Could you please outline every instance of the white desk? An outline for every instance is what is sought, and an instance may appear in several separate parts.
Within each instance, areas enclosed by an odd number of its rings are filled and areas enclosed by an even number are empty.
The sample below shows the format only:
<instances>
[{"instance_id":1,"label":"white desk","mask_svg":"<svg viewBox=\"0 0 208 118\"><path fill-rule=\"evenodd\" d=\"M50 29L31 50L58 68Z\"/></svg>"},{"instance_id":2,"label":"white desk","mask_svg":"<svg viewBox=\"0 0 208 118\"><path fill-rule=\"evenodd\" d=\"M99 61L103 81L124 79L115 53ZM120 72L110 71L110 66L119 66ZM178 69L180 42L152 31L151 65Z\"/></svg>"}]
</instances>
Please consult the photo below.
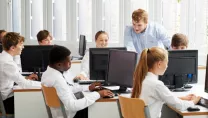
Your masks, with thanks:
<instances>
[{"instance_id":1,"label":"white desk","mask_svg":"<svg viewBox=\"0 0 208 118\"><path fill-rule=\"evenodd\" d=\"M46 108L44 101L44 100L41 89L15 89L14 92L14 96L15 118L47 118L48 116Z\"/></svg>"},{"instance_id":2,"label":"white desk","mask_svg":"<svg viewBox=\"0 0 208 118\"><path fill-rule=\"evenodd\" d=\"M18 90L14 90L15 110L15 118L46 118L48 117L47 112L42 93L41 89L16 89ZM88 118L120 118L119 115L117 103L116 101L117 97L116 97L112 99L103 99L97 100L94 104L89 107L88 108ZM181 116L178 118L208 118L208 109L203 107L199 106L201 110L197 112L179 111L175 109L169 107L165 107L162 112L162 118L176 118L177 114ZM173 93L177 96L183 96L192 93L208 98L208 94L203 93L203 86L197 85L194 88L187 92L175 92ZM123 94L122 96L130 97L130 94Z\"/></svg>"},{"instance_id":3,"label":"white desk","mask_svg":"<svg viewBox=\"0 0 208 118\"><path fill-rule=\"evenodd\" d=\"M165 105L164 104L162 111L162 117L160 118L176 118L177 115L180 118L208 118L208 109L201 106L197 106L199 105L196 106L200 108L200 111L192 112L186 111L188 110L181 111L169 106ZM190 91L184 92L173 92L176 96L181 97L179 96L184 96L188 94L192 94L192 93L205 98L208 98L208 93L205 93L204 90L204 86L202 85L193 85L193 87Z\"/></svg>"}]
</instances>

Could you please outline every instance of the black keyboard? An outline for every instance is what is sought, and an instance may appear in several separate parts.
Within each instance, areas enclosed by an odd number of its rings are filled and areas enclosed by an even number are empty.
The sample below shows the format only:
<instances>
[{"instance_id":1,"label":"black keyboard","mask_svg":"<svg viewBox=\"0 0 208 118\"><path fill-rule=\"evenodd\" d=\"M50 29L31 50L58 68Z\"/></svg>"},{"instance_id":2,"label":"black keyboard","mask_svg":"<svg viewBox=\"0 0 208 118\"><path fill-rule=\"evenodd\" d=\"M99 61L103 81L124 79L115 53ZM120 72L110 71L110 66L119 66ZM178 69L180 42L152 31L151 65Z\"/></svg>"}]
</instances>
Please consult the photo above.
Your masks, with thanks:
<instances>
[{"instance_id":1,"label":"black keyboard","mask_svg":"<svg viewBox=\"0 0 208 118\"><path fill-rule=\"evenodd\" d=\"M199 102L196 104L207 108L208 108L208 99L202 98L201 98Z\"/></svg>"}]
</instances>

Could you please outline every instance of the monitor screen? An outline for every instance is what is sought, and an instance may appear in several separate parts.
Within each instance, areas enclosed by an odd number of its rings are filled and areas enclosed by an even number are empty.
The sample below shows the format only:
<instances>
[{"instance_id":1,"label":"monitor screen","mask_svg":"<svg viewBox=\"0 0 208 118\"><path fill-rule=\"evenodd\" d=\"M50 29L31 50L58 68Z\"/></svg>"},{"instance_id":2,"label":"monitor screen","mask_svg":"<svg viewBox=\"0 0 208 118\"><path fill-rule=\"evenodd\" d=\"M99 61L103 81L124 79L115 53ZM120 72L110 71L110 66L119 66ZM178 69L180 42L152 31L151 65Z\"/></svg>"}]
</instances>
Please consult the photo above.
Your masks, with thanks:
<instances>
[{"instance_id":1,"label":"monitor screen","mask_svg":"<svg viewBox=\"0 0 208 118\"><path fill-rule=\"evenodd\" d=\"M207 56L207 61L206 68L205 81L205 92L207 92L208 94L208 54Z\"/></svg>"},{"instance_id":2,"label":"monitor screen","mask_svg":"<svg viewBox=\"0 0 208 118\"><path fill-rule=\"evenodd\" d=\"M3 48L1 44L0 45L0 54L3 50Z\"/></svg>"},{"instance_id":3,"label":"monitor screen","mask_svg":"<svg viewBox=\"0 0 208 118\"><path fill-rule=\"evenodd\" d=\"M169 60L167 69L162 77L161 75L159 79L163 81L165 85L176 86L176 83L181 82L180 86L181 85L192 83L197 83L198 64L198 50L173 50L169 51L169 57L168 55Z\"/></svg>"},{"instance_id":4,"label":"monitor screen","mask_svg":"<svg viewBox=\"0 0 208 118\"><path fill-rule=\"evenodd\" d=\"M22 72L39 72L37 71L43 72L45 71L48 65L49 61L49 53L50 51L53 47L53 45L42 46L40 45L25 45L23 50L21 54L21 58Z\"/></svg>"},{"instance_id":5,"label":"monitor screen","mask_svg":"<svg viewBox=\"0 0 208 118\"><path fill-rule=\"evenodd\" d=\"M110 50L109 59L108 69L108 73L107 82L110 83L114 84L121 87L132 87L133 83L133 75L137 61L137 53L133 52L117 50Z\"/></svg>"},{"instance_id":6,"label":"monitor screen","mask_svg":"<svg viewBox=\"0 0 208 118\"><path fill-rule=\"evenodd\" d=\"M89 50L90 70L90 79L93 80L106 80L107 76L108 67L109 57L109 50L112 49L122 50L126 50L126 47L110 47L108 48L90 48Z\"/></svg>"},{"instance_id":7,"label":"monitor screen","mask_svg":"<svg viewBox=\"0 0 208 118\"><path fill-rule=\"evenodd\" d=\"M80 35L79 44L79 54L80 56L84 56L85 55L86 45L86 39L85 35Z\"/></svg>"}]
</instances>

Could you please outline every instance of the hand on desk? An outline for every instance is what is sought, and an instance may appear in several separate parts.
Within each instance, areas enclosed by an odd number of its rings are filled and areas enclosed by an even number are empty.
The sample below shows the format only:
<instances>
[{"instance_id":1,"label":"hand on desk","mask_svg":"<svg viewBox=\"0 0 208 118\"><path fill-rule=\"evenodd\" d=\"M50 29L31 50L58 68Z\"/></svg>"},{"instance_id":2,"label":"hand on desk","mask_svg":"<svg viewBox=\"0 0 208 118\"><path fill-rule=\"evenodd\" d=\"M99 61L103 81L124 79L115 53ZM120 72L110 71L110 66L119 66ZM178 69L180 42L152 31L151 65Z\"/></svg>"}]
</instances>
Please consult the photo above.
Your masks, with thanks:
<instances>
[{"instance_id":1,"label":"hand on desk","mask_svg":"<svg viewBox=\"0 0 208 118\"><path fill-rule=\"evenodd\" d=\"M101 97L107 97L105 96L109 97L113 97L115 95L109 90L101 90L97 92L99 93Z\"/></svg>"},{"instance_id":2,"label":"hand on desk","mask_svg":"<svg viewBox=\"0 0 208 118\"><path fill-rule=\"evenodd\" d=\"M193 94L189 94L189 95L181 97L178 97L182 100L184 100L191 101L192 99L192 97L196 97L197 96Z\"/></svg>"},{"instance_id":3,"label":"hand on desk","mask_svg":"<svg viewBox=\"0 0 208 118\"><path fill-rule=\"evenodd\" d=\"M192 97L192 102L193 100L194 104L196 104L200 101L201 97L199 96L194 96L196 97Z\"/></svg>"},{"instance_id":4,"label":"hand on desk","mask_svg":"<svg viewBox=\"0 0 208 118\"><path fill-rule=\"evenodd\" d=\"M89 87L89 90L92 91L96 91L101 89L102 87L101 88L101 83L97 82L92 83Z\"/></svg>"},{"instance_id":5,"label":"hand on desk","mask_svg":"<svg viewBox=\"0 0 208 118\"><path fill-rule=\"evenodd\" d=\"M195 105L196 104L199 102L199 101L201 97L199 96L197 96L193 94L189 94L189 95L183 97L179 97L180 99L189 101L193 101Z\"/></svg>"},{"instance_id":6,"label":"hand on desk","mask_svg":"<svg viewBox=\"0 0 208 118\"><path fill-rule=\"evenodd\" d=\"M89 80L89 78L86 78L84 75L80 74L75 77L76 78L77 78L81 80Z\"/></svg>"},{"instance_id":7,"label":"hand on desk","mask_svg":"<svg viewBox=\"0 0 208 118\"><path fill-rule=\"evenodd\" d=\"M38 78L37 74L32 74L28 76L27 75L26 79L33 80L38 80Z\"/></svg>"}]
</instances>

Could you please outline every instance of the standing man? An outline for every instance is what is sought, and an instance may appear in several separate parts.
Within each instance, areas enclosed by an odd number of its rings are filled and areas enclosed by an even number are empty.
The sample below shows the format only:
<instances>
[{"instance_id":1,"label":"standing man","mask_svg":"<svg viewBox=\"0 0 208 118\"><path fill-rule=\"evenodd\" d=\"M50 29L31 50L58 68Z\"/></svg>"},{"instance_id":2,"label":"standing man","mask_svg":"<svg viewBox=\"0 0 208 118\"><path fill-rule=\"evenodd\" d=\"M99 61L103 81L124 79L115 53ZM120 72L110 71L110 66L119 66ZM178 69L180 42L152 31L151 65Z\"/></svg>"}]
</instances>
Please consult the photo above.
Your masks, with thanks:
<instances>
[{"instance_id":1,"label":"standing man","mask_svg":"<svg viewBox=\"0 0 208 118\"><path fill-rule=\"evenodd\" d=\"M148 23L148 15L146 11L142 9L137 9L139 10L135 10L132 14L132 26L126 26L124 34L124 46L126 46L128 51L135 51L140 55L143 49L148 48L150 48L156 46L169 49L170 47L171 42L167 32L164 27L158 24L154 23Z\"/></svg>"}]
</instances>

